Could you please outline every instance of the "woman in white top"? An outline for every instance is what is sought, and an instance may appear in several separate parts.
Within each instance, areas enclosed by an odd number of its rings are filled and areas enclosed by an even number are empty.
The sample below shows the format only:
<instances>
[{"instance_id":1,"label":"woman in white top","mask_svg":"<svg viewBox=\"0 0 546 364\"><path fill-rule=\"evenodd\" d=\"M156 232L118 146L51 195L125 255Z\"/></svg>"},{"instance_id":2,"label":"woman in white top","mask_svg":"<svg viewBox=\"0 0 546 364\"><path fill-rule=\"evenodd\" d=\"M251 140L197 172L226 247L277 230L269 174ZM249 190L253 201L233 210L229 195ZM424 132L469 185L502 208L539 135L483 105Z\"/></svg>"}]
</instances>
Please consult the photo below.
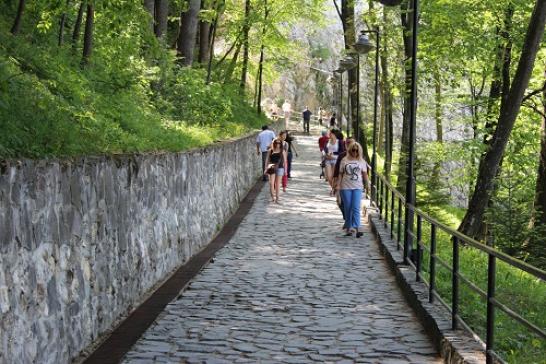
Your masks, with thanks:
<instances>
[{"instance_id":1,"label":"woman in white top","mask_svg":"<svg viewBox=\"0 0 546 364\"><path fill-rule=\"evenodd\" d=\"M334 133L330 131L329 138L330 138L323 151L324 155L326 171L326 178L329 183L331 188L333 188L333 175L334 169L340 150L339 141Z\"/></svg>"},{"instance_id":2,"label":"woman in white top","mask_svg":"<svg viewBox=\"0 0 546 364\"><path fill-rule=\"evenodd\" d=\"M345 157L341 160L339 172L339 177L337 180L337 188L340 192L344 207L346 236L356 235L356 237L361 237L363 233L359 231L360 225L360 216L361 202L364 186L368 186L367 165L363 158L363 153L361 145L356 142L351 144Z\"/></svg>"}]
</instances>

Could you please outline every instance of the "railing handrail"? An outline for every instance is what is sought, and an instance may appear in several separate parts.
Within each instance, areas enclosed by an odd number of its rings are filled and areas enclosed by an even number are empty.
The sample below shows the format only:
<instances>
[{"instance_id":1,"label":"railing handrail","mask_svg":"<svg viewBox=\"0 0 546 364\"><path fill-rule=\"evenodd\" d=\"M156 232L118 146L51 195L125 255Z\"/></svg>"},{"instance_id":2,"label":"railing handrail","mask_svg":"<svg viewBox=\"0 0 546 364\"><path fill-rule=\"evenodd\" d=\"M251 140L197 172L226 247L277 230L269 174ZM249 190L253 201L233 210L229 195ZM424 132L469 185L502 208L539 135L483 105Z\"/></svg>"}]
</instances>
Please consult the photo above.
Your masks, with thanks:
<instances>
[{"instance_id":1,"label":"railing handrail","mask_svg":"<svg viewBox=\"0 0 546 364\"><path fill-rule=\"evenodd\" d=\"M461 282L485 299L487 308L485 348L486 362L491 364L497 361L503 362L498 353L494 351L495 321L495 308L500 310L541 338L546 339L546 328L536 325L514 311L495 297L496 285L496 258L516 269L527 273L545 283L546 272L521 260L510 256L492 247L482 243L442 223L415 206L407 203L403 195L382 175L374 172L373 176L371 196L379 210L379 220L383 219L384 209L384 227L388 226L390 209L390 235L394 240L394 231L396 225L396 248L400 250L401 221L402 208L405 210L406 217L403 247L404 263L415 269L417 282L423 280L428 287L429 295L429 302L433 302L438 293L436 289L436 269L437 263L451 272L451 305L452 329L457 329L459 323L475 335L459 314L459 289ZM459 267L460 259L461 243L487 254L487 290L483 290L479 286L463 275ZM452 256L452 264L450 265L439 257L436 251L436 240L437 228L451 236ZM426 277L421 274L422 256L425 249L429 254L429 281L427 285ZM422 239L422 223L424 219L430 226L430 250ZM395 221L394 212L397 201L398 205L398 217ZM411 250L415 265L407 259ZM414 233L415 218L417 232Z\"/></svg>"},{"instance_id":2,"label":"railing handrail","mask_svg":"<svg viewBox=\"0 0 546 364\"><path fill-rule=\"evenodd\" d=\"M412 205L408 204L407 206L423 218L430 223L435 225L451 235L456 237L465 243L494 256L509 264L518 268L546 282L546 271L511 256L492 247L482 243L454 229L435 219L422 210ZM402 194L381 174L377 173L378 178L380 178L405 204L405 200Z\"/></svg>"}]
</instances>

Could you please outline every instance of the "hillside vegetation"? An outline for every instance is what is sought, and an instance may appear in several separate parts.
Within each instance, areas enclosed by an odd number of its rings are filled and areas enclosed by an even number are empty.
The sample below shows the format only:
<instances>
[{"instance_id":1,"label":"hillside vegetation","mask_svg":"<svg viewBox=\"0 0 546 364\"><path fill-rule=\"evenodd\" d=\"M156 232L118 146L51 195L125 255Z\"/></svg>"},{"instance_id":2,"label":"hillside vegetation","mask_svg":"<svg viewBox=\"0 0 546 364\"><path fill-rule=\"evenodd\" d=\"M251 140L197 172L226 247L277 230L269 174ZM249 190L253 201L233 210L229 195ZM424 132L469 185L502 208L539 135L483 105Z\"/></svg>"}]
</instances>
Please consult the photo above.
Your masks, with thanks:
<instances>
[{"instance_id":1,"label":"hillside vegetation","mask_svg":"<svg viewBox=\"0 0 546 364\"><path fill-rule=\"evenodd\" d=\"M127 22L101 22L100 16L96 20L94 56L86 66L82 65L81 44L68 41L59 46L56 33L50 29L57 25L54 19L47 22L47 15L34 13L32 8L28 9L27 17L18 35L10 33L15 8L8 3L0 6L0 131L0 158L33 158L71 156L91 154L132 152L176 151L211 143L215 140L233 137L257 128L266 120L251 108L232 82L205 84L205 70L201 68L186 68L178 65L172 52L164 50L160 43L146 28L147 15L135 6L136 18ZM102 16L112 15L105 11Z\"/></svg>"}]
</instances>

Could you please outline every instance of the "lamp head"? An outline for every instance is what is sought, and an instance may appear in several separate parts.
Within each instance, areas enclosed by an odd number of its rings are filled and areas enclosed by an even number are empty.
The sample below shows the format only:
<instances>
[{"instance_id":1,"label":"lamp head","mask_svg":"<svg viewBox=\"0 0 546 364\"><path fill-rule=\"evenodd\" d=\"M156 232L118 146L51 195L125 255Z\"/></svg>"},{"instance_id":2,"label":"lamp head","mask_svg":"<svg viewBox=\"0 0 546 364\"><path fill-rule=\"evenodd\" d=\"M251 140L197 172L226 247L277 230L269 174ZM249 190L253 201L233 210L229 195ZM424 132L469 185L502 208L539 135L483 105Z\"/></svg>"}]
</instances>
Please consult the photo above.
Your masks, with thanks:
<instances>
[{"instance_id":1,"label":"lamp head","mask_svg":"<svg viewBox=\"0 0 546 364\"><path fill-rule=\"evenodd\" d=\"M375 48L375 47L370 41L367 35L363 31L359 36L357 41L353 46L356 51L360 54L366 54L368 53Z\"/></svg>"},{"instance_id":2,"label":"lamp head","mask_svg":"<svg viewBox=\"0 0 546 364\"><path fill-rule=\"evenodd\" d=\"M339 64L341 69L343 67L344 70L348 70L352 69L356 66L356 62L354 58L350 56L347 56L341 60L340 60Z\"/></svg>"}]
</instances>

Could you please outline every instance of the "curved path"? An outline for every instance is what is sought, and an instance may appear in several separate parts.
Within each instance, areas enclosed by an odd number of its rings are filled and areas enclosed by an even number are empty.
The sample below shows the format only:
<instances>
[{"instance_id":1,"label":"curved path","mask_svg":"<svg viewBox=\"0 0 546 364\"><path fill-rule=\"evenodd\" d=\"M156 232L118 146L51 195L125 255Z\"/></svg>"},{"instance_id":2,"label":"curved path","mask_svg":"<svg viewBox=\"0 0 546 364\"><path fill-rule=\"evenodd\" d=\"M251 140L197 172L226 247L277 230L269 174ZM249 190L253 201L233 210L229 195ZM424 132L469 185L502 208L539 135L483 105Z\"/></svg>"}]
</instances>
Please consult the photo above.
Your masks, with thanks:
<instances>
[{"instance_id":1,"label":"curved path","mask_svg":"<svg viewBox=\"0 0 546 364\"><path fill-rule=\"evenodd\" d=\"M213 263L208 265L160 316L125 357L124 363L258 363L354 362L371 363L438 363L442 362L402 295L382 258L369 230L359 239L342 237L342 219L333 198L329 197L326 182L319 180L318 151L315 137L299 136L298 141L299 157L294 160L294 172L287 192L281 195L281 205L270 204L267 184L262 190L251 209L228 244L218 252Z\"/></svg>"}]
</instances>

